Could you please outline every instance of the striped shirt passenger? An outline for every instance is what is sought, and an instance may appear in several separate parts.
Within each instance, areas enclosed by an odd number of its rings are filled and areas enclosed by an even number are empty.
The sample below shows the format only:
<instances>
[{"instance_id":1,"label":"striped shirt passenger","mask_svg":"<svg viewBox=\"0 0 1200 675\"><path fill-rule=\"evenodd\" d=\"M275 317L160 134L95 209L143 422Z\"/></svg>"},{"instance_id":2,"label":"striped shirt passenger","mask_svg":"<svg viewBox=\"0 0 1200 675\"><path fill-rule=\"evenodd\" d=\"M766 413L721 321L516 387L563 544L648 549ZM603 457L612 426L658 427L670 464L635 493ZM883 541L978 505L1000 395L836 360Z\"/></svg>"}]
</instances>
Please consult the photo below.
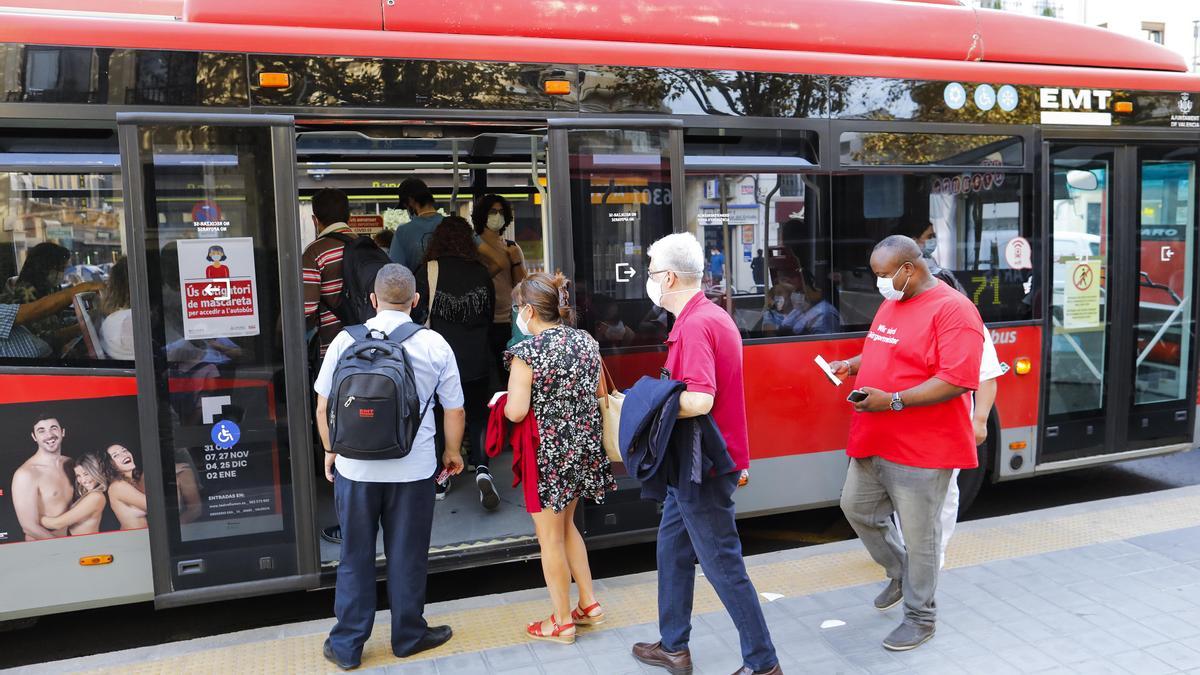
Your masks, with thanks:
<instances>
[{"instance_id":1,"label":"striped shirt passenger","mask_svg":"<svg viewBox=\"0 0 1200 675\"><path fill-rule=\"evenodd\" d=\"M342 324L332 310L339 306L343 280L343 268L342 261L345 243L340 239L329 235L339 232L354 237L346 222L349 218L349 203L344 193L334 189L324 189L313 197L313 221L318 233L317 238L305 248L302 258L305 318L307 329L317 329L320 342L320 355L324 355L333 339L342 329Z\"/></svg>"}]
</instances>

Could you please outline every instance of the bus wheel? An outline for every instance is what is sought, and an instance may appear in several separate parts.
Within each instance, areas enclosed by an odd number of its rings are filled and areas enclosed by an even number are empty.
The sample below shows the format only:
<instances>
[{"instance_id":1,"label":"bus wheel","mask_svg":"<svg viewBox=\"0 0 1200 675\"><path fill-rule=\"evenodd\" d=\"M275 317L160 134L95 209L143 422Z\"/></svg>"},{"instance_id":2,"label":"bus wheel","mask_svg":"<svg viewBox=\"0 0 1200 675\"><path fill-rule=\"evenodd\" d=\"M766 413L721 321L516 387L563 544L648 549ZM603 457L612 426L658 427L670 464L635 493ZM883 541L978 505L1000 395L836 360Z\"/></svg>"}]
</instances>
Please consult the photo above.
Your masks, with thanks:
<instances>
[{"instance_id":1,"label":"bus wheel","mask_svg":"<svg viewBox=\"0 0 1200 675\"><path fill-rule=\"evenodd\" d=\"M981 490L988 475L993 455L993 448L998 441L999 433L994 410L988 421L988 436L984 443L977 447L978 468L960 471L957 481L960 493L958 513L960 520L971 506Z\"/></svg>"}]
</instances>

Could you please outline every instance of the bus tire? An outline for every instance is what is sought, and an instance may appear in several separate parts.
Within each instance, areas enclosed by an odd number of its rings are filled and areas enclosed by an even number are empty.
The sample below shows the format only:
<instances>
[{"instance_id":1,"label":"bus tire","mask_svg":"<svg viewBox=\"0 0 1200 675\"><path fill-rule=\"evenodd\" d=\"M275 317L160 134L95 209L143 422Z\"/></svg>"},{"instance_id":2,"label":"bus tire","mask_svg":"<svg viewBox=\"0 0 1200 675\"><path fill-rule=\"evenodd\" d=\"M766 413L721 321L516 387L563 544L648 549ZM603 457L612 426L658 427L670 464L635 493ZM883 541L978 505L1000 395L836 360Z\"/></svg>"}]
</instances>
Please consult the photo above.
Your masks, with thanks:
<instances>
[{"instance_id":1,"label":"bus tire","mask_svg":"<svg viewBox=\"0 0 1200 675\"><path fill-rule=\"evenodd\" d=\"M977 447L978 468L960 471L957 481L960 493L958 512L959 520L968 511L980 492L990 472L991 462L994 455L993 449L998 441L999 431L994 408L988 420L988 436L984 443Z\"/></svg>"}]
</instances>

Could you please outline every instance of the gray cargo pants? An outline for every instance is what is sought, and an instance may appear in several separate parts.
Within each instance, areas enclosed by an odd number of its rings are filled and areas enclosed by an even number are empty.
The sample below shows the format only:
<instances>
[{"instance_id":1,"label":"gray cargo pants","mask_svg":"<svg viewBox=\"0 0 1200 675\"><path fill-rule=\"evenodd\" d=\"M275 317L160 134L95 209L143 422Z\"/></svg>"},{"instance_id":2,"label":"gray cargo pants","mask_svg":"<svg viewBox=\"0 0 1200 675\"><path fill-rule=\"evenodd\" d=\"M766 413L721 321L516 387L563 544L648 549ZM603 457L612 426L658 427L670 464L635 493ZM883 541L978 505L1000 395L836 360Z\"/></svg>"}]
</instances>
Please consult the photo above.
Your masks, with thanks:
<instances>
[{"instance_id":1,"label":"gray cargo pants","mask_svg":"<svg viewBox=\"0 0 1200 675\"><path fill-rule=\"evenodd\" d=\"M940 515L952 473L951 469L929 469L906 466L875 457L851 459L841 498L841 509L874 560L884 568L888 577L902 582L906 620L917 625L934 625L936 618L935 594L939 569ZM905 544L901 544L892 516L893 511L899 515Z\"/></svg>"}]
</instances>

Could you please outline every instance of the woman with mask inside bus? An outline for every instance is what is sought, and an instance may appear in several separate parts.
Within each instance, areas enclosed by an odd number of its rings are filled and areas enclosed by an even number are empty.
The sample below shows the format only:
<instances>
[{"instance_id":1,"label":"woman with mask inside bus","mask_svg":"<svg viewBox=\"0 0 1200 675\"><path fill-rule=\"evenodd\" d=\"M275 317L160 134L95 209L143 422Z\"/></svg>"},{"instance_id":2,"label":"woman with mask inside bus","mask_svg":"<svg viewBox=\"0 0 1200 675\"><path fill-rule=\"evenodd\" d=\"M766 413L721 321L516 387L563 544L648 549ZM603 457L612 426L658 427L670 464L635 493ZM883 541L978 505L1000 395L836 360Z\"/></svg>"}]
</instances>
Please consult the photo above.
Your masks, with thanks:
<instances>
[{"instance_id":1,"label":"woman with mask inside bus","mask_svg":"<svg viewBox=\"0 0 1200 675\"><path fill-rule=\"evenodd\" d=\"M146 512L147 512L144 479L141 469L137 466L132 453L129 449L119 444L112 444L105 451L106 458L105 469L109 482L108 490L111 509L117 518L122 530L140 529L147 527Z\"/></svg>"},{"instance_id":2,"label":"woman with mask inside bus","mask_svg":"<svg viewBox=\"0 0 1200 675\"><path fill-rule=\"evenodd\" d=\"M94 534L100 531L101 518L108 501L105 494L108 484L102 462L97 453L88 452L82 455L78 460L68 461L64 467L74 484L75 500L67 511L58 516L43 516L40 521L43 527L53 530L67 529L70 535Z\"/></svg>"},{"instance_id":3,"label":"woman with mask inside bus","mask_svg":"<svg viewBox=\"0 0 1200 675\"><path fill-rule=\"evenodd\" d=\"M598 343L586 332L572 327L573 311L566 296L565 279L560 275L535 274L518 283L511 296L519 330L530 337L514 345L506 355L512 359L504 416L518 424L532 412L540 441L536 451L537 504L526 504L532 516L541 551L541 564L554 609L550 617L526 625L528 638L569 644L575 641L576 625L602 624L605 615L594 593L585 543L573 520L580 497L601 502L616 486L610 463L602 447L602 422L597 398L601 393L601 362ZM570 585L573 577L579 590L578 605L570 605Z\"/></svg>"},{"instance_id":4,"label":"woman with mask inside bus","mask_svg":"<svg viewBox=\"0 0 1200 675\"><path fill-rule=\"evenodd\" d=\"M514 241L503 238L514 219L512 205L500 195L488 194L483 196L476 202L471 215L473 227L480 240L478 248L481 260L493 274L492 278L495 294L494 316L488 335L489 352L502 382L504 378L503 356L506 347L513 335L510 308L510 299L513 288L527 276L522 250Z\"/></svg>"}]
</instances>

